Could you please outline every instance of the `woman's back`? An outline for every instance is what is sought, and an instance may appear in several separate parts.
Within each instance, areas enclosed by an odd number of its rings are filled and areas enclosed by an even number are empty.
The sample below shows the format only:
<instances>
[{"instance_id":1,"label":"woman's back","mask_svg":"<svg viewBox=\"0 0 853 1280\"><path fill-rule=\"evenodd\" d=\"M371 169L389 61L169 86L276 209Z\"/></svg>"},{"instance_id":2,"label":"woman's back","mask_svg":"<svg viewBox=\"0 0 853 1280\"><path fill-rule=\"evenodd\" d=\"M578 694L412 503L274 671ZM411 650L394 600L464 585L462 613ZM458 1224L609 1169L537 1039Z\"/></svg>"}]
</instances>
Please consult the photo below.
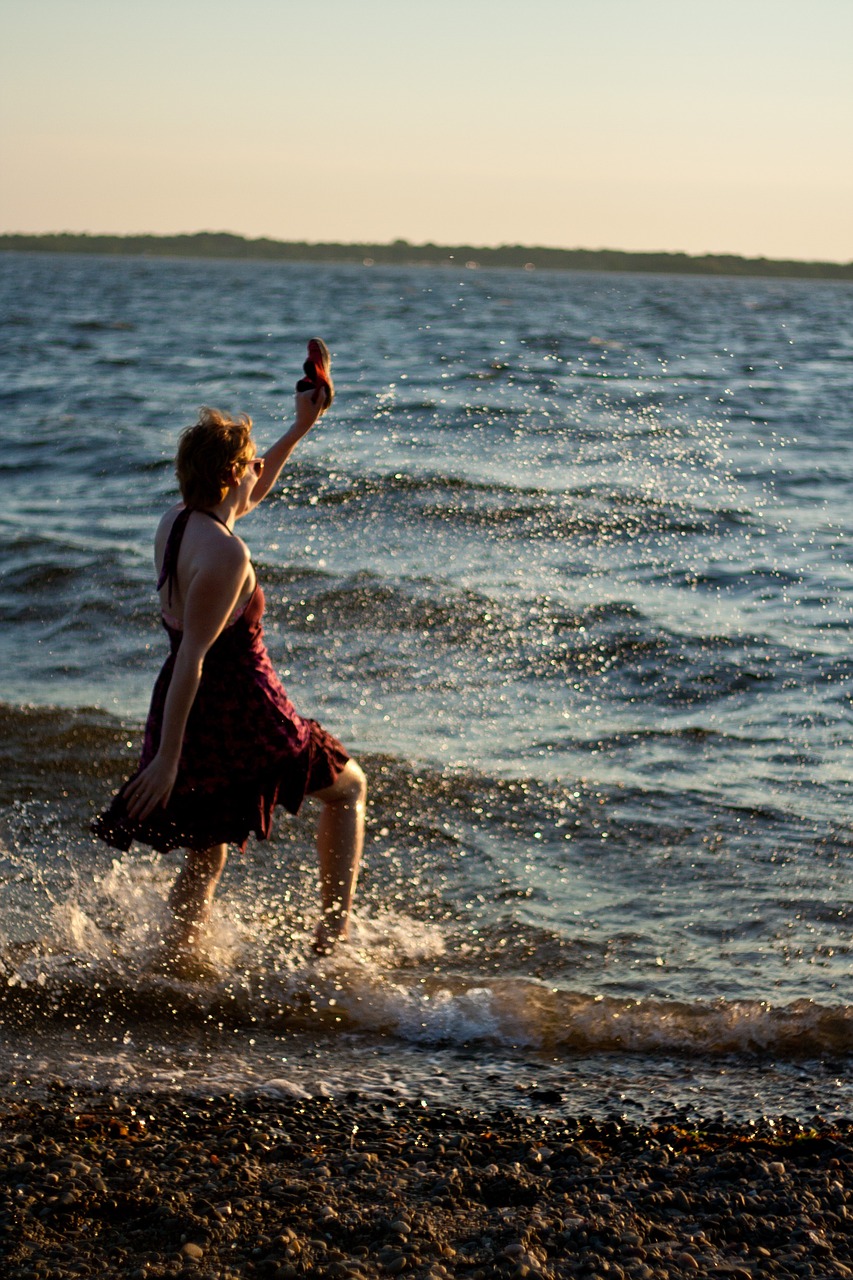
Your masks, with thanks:
<instances>
[{"instance_id":1,"label":"woman's back","mask_svg":"<svg viewBox=\"0 0 853 1280\"><path fill-rule=\"evenodd\" d=\"M178 503L161 518L155 538L155 557L161 608L164 618L178 630L184 630L196 620L193 615L202 607L207 611L212 596L230 599L231 605L225 622L226 626L243 610L255 591L256 581L248 550L244 542L216 514L190 509Z\"/></svg>"}]
</instances>

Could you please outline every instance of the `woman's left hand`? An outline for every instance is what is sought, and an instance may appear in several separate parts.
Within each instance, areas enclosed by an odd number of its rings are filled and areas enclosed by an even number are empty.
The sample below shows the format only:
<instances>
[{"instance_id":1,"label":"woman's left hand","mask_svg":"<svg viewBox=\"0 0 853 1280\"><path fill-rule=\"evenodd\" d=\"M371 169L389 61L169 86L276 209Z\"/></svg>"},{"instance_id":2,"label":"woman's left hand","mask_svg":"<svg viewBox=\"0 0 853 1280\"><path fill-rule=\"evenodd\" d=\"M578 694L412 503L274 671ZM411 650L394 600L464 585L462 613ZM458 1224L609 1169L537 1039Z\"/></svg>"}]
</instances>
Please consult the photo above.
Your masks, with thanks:
<instances>
[{"instance_id":1,"label":"woman's left hand","mask_svg":"<svg viewBox=\"0 0 853 1280\"><path fill-rule=\"evenodd\" d=\"M177 773L177 764L171 764L164 760L158 753L149 764L125 787L124 798L129 816L135 821L144 821L159 807L165 808L169 801L175 784Z\"/></svg>"}]
</instances>

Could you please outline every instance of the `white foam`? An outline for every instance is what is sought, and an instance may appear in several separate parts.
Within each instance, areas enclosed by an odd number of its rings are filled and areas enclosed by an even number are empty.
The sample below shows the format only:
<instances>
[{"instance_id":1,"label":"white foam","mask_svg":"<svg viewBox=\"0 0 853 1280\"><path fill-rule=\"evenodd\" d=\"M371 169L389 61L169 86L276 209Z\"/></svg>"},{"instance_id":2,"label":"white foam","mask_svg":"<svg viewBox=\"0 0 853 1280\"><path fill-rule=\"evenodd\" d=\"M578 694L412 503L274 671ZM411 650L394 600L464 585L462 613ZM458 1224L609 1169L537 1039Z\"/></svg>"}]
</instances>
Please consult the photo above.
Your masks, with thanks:
<instances>
[{"instance_id":1,"label":"white foam","mask_svg":"<svg viewBox=\"0 0 853 1280\"><path fill-rule=\"evenodd\" d=\"M785 1007L754 1001L631 1000L561 989L524 977L484 979L471 972L470 958L460 955L460 973L450 967L447 936L442 926L391 910L357 915L350 941L319 960L310 954L311 926L317 915L312 877L280 899L252 895L253 885L231 886L215 908L207 945L206 966L168 977L153 971L162 933L170 918L165 897L175 869L155 854L114 858L100 876L83 876L68 857L64 893L30 882L30 905L38 891L48 899L38 918L44 937L2 947L6 986L48 986L54 1008L61 1013L64 989L76 1008L91 988L93 1012L111 1007L103 987L138 998L150 993L153 1008L182 1009L197 1026L204 1025L209 1010L221 1002L230 1020L280 1033L282 1029L353 1032L389 1037L413 1046L485 1044L498 1048L521 1046L561 1052L800 1055L853 1052L853 1008L801 1001ZM20 873L12 889L23 892L27 857L15 848ZM6 914L0 922L8 934Z\"/></svg>"},{"instance_id":2,"label":"white foam","mask_svg":"<svg viewBox=\"0 0 853 1280\"><path fill-rule=\"evenodd\" d=\"M255 1087L254 1092L274 1098L288 1098L305 1099L312 1097L310 1093L296 1082L282 1078L268 1080Z\"/></svg>"},{"instance_id":3,"label":"white foam","mask_svg":"<svg viewBox=\"0 0 853 1280\"><path fill-rule=\"evenodd\" d=\"M73 900L53 904L50 914L48 935L49 945L58 950L87 957L91 960L106 962L114 956L115 948L109 937L79 903Z\"/></svg>"},{"instance_id":4,"label":"white foam","mask_svg":"<svg viewBox=\"0 0 853 1280\"><path fill-rule=\"evenodd\" d=\"M446 939L439 926L429 921L418 920L389 910L372 915L355 916L352 932L352 944L380 958L387 951L397 963L423 963L443 957L446 952Z\"/></svg>"}]
</instances>

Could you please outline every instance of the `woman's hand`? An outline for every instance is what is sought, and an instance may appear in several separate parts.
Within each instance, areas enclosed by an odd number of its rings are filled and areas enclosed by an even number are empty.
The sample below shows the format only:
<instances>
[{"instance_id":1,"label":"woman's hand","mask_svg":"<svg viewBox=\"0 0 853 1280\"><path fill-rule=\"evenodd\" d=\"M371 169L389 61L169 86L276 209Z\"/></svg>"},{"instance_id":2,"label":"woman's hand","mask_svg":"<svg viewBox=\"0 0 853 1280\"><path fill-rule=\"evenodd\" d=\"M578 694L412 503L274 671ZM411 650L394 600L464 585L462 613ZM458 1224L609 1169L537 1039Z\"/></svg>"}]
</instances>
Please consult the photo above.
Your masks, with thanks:
<instances>
[{"instance_id":1,"label":"woman's hand","mask_svg":"<svg viewBox=\"0 0 853 1280\"><path fill-rule=\"evenodd\" d=\"M144 821L158 808L165 808L169 801L177 777L177 763L169 763L158 753L149 764L126 787L124 797L129 816L135 821Z\"/></svg>"},{"instance_id":2,"label":"woman's hand","mask_svg":"<svg viewBox=\"0 0 853 1280\"><path fill-rule=\"evenodd\" d=\"M295 393L295 421L293 430L302 435L306 434L326 410L325 394L317 394L316 388Z\"/></svg>"}]
</instances>

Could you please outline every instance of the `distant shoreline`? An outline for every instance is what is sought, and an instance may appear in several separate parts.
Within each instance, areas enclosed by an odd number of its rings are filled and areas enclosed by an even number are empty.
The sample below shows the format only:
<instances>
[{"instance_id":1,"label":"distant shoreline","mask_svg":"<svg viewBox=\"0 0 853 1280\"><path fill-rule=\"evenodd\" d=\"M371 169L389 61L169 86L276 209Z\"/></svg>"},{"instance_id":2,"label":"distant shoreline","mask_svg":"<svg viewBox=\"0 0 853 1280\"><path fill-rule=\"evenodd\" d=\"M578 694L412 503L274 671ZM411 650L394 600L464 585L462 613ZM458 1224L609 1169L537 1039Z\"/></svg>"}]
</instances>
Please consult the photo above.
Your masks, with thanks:
<instances>
[{"instance_id":1,"label":"distant shoreline","mask_svg":"<svg viewBox=\"0 0 853 1280\"><path fill-rule=\"evenodd\" d=\"M565 249L517 245L489 247L412 244L402 239L383 244L325 242L321 243L279 241L265 238L251 239L229 233L202 232L182 235L97 235L66 233L0 235L0 252L41 252L127 256L201 258L313 263L360 263L366 265L438 266L589 271L812 279L853 281L853 264L756 258L714 254L695 256L682 253L638 253L616 250Z\"/></svg>"}]
</instances>

